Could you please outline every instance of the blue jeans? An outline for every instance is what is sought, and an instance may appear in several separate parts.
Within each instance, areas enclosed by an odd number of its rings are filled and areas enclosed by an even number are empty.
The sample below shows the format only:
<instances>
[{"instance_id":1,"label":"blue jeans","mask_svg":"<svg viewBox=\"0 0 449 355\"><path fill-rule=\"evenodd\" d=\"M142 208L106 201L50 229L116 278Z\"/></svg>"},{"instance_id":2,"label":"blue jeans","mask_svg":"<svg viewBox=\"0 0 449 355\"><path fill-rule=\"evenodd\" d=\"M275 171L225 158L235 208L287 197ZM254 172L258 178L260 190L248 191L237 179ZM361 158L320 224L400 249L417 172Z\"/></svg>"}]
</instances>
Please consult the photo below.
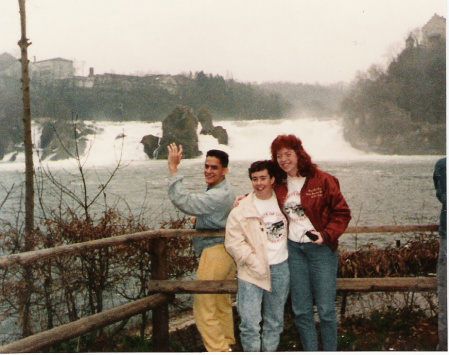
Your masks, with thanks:
<instances>
[{"instance_id":1,"label":"blue jeans","mask_svg":"<svg viewBox=\"0 0 449 355\"><path fill-rule=\"evenodd\" d=\"M440 243L439 256L437 268L437 274L438 296L439 303L438 324L439 342L438 346L438 350L443 351L447 351L448 347L447 334L448 331L447 326L447 239L440 238Z\"/></svg>"},{"instance_id":2,"label":"blue jeans","mask_svg":"<svg viewBox=\"0 0 449 355\"><path fill-rule=\"evenodd\" d=\"M296 243L289 240L288 242L290 277L292 305L296 327L300 335L302 345L304 351L318 351L318 340L314 314L314 297L317 306L320 323L321 333L321 338L324 351L337 351L337 334L338 328L335 305L337 286L338 252L333 252L328 246L324 245L319 246L312 243Z\"/></svg>"},{"instance_id":3,"label":"blue jeans","mask_svg":"<svg viewBox=\"0 0 449 355\"><path fill-rule=\"evenodd\" d=\"M285 305L289 292L289 274L288 261L279 264L270 266L271 282L272 292L267 291L251 283L238 279L237 308L241 318L240 331L241 344L245 352L276 351L280 340L280 334L282 333L284 325L284 311ZM261 335L261 323L263 320L263 329Z\"/></svg>"}]
</instances>

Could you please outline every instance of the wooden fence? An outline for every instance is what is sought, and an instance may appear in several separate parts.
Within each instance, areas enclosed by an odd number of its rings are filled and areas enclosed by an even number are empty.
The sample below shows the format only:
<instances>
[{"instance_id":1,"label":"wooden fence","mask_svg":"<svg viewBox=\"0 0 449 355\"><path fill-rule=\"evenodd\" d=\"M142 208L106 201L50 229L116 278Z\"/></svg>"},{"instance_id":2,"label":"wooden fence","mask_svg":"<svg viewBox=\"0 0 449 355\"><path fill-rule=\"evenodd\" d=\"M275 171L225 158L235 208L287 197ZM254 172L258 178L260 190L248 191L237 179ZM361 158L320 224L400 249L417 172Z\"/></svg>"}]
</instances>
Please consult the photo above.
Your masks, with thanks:
<instances>
[{"instance_id":1,"label":"wooden fence","mask_svg":"<svg viewBox=\"0 0 449 355\"><path fill-rule=\"evenodd\" d=\"M152 278L148 283L150 291L156 293L151 296L51 329L0 347L0 353L36 352L40 351L103 327L142 313L152 309L154 350L158 352L169 351L169 314L168 307L175 294L202 293L237 293L237 281L168 281L167 238L190 237L211 237L224 236L224 231L172 230L154 230L145 232L119 236L47 249L0 257L0 269L30 264L41 260L64 255L77 255L83 252L140 241L154 239L152 263L153 267ZM370 278L338 279L338 292L421 291L434 291L437 287L436 278ZM348 227L345 233L350 234L381 233L438 232L438 225L411 225L403 226Z\"/></svg>"}]
</instances>

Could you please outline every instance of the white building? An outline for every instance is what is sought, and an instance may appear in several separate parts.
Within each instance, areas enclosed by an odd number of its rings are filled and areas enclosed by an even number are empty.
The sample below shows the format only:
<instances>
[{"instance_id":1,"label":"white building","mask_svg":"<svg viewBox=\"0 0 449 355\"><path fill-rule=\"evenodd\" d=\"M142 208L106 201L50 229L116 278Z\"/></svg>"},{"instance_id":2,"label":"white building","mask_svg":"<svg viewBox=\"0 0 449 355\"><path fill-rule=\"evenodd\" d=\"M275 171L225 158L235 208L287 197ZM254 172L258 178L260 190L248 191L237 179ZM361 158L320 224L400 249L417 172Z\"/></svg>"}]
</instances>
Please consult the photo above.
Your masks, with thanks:
<instances>
[{"instance_id":1,"label":"white building","mask_svg":"<svg viewBox=\"0 0 449 355\"><path fill-rule=\"evenodd\" d=\"M37 70L39 79L48 79L53 80L62 79L73 78L75 71L73 61L62 58L55 58L34 62L33 64Z\"/></svg>"}]
</instances>

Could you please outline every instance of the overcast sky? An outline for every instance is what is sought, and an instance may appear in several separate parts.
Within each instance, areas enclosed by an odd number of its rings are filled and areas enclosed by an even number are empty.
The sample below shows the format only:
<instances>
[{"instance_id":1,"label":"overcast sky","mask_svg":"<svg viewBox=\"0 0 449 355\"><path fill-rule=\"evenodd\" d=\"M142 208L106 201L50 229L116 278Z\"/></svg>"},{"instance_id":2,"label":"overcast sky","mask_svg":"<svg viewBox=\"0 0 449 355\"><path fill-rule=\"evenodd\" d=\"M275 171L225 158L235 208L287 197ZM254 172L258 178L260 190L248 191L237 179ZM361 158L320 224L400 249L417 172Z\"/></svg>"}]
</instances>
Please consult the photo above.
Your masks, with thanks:
<instances>
[{"instance_id":1,"label":"overcast sky","mask_svg":"<svg viewBox=\"0 0 449 355\"><path fill-rule=\"evenodd\" d=\"M410 32L424 25L436 13L446 18L447 12L446 0L27 0L28 37L33 44L29 48L29 58L41 60L59 57L73 60L79 75L87 75L90 67L94 67L96 74L107 72L121 74L175 74L201 71L247 82L282 81L328 84L341 81L350 82L359 70L364 72L373 64L384 64L403 48L404 41ZM0 53L7 52L19 58L17 42L20 37L20 23L17 0L0 0Z\"/></svg>"}]
</instances>

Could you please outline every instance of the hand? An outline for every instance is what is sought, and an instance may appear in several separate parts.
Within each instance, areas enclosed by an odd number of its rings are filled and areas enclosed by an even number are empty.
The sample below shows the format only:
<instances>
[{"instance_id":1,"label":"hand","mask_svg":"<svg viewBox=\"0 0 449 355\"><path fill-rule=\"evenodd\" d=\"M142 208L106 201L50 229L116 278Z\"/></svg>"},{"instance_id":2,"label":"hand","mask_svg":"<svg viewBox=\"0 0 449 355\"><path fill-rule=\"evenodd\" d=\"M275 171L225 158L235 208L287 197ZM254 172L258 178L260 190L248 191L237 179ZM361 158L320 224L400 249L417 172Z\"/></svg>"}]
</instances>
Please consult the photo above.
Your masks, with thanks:
<instances>
[{"instance_id":1,"label":"hand","mask_svg":"<svg viewBox=\"0 0 449 355\"><path fill-rule=\"evenodd\" d=\"M179 145L179 149L175 143L171 143L167 148L168 148L168 164L171 176L178 173L178 165L181 163L183 151L182 145Z\"/></svg>"},{"instance_id":2,"label":"hand","mask_svg":"<svg viewBox=\"0 0 449 355\"><path fill-rule=\"evenodd\" d=\"M234 208L238 206L240 201L241 200L247 196L248 195L239 195L241 196L237 196L234 202L233 206Z\"/></svg>"},{"instance_id":3,"label":"hand","mask_svg":"<svg viewBox=\"0 0 449 355\"><path fill-rule=\"evenodd\" d=\"M311 241L311 243L318 245L320 245L324 244L324 239L321 234L322 233L320 233L316 231L311 231L312 233L318 237L319 238L315 241Z\"/></svg>"}]
</instances>

